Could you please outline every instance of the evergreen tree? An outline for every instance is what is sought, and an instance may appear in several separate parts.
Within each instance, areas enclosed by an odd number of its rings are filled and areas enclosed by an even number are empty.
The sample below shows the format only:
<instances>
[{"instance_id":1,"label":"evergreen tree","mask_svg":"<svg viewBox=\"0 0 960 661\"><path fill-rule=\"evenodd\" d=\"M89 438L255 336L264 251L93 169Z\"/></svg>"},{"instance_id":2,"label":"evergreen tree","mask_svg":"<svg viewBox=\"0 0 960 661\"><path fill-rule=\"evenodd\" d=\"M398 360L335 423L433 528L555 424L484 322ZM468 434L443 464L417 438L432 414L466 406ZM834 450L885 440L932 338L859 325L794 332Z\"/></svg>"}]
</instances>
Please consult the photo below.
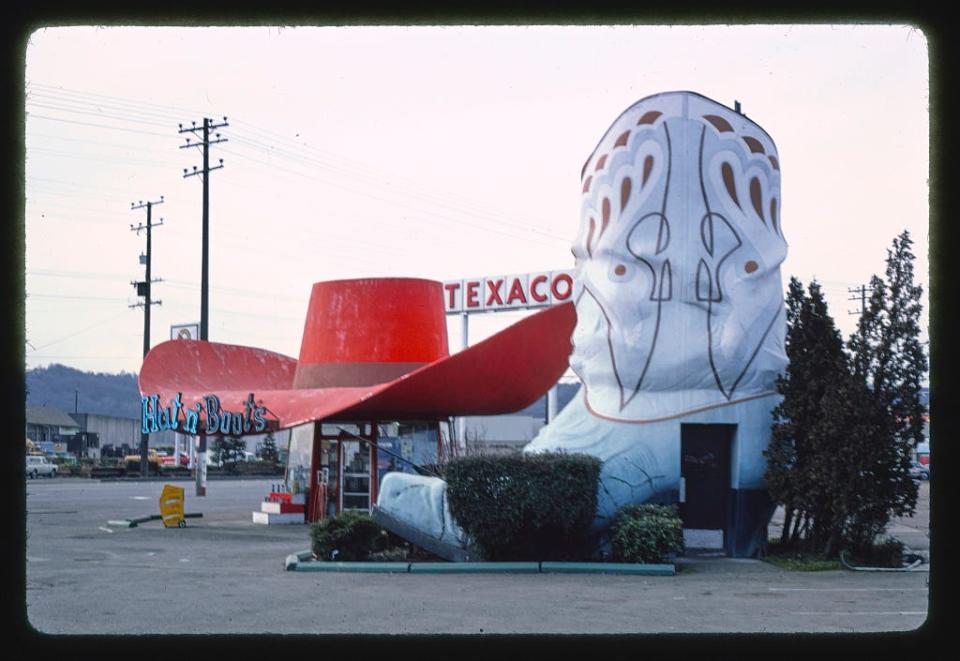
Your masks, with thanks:
<instances>
[{"instance_id":1,"label":"evergreen tree","mask_svg":"<svg viewBox=\"0 0 960 661\"><path fill-rule=\"evenodd\" d=\"M844 368L835 374L826 388L820 404L820 414L811 427L810 433L818 450L811 456L808 485L816 490L813 499L814 509L809 513L812 519L805 542L811 549L832 557L845 547L861 550L870 544L888 523L891 501L887 485L890 481L890 453L895 446L885 434L884 414L864 384Z\"/></svg>"},{"instance_id":2,"label":"evergreen tree","mask_svg":"<svg viewBox=\"0 0 960 661\"><path fill-rule=\"evenodd\" d=\"M912 242L907 230L894 239L892 248L887 251L885 281L874 275L871 281L872 292L869 304L859 323L857 333L852 336L848 344L859 376L865 380L890 414L898 441L914 448L923 441L923 421L926 411L920 399L921 384L928 368L927 357L919 340L922 287L914 284Z\"/></svg>"},{"instance_id":3,"label":"evergreen tree","mask_svg":"<svg viewBox=\"0 0 960 661\"><path fill-rule=\"evenodd\" d=\"M805 296L801 282L792 276L788 288L786 350L789 361L785 374L779 378L777 388L783 399L775 409L771 440L765 453L768 460L766 479L772 498L784 505L786 511L782 539L785 544L797 544L802 539L812 539L813 529L822 530L829 526L831 499L823 483L830 473L829 458L831 454L839 454L838 439L823 426L823 404L835 395L847 370L841 336L828 312L819 284L813 281L809 286L809 296Z\"/></svg>"},{"instance_id":4,"label":"evergreen tree","mask_svg":"<svg viewBox=\"0 0 960 661\"><path fill-rule=\"evenodd\" d=\"M895 239L887 258L886 278L871 278L872 298L845 350L816 281L810 284L806 296L798 279L792 277L788 287L786 349L790 364L778 383L778 392L784 397L775 410L771 441L767 450L767 483L772 497L785 506L786 514L781 542L834 557L844 548L865 552L894 517L912 514L917 500L917 485L909 476L911 451L922 438L924 408L920 400L920 386L928 364L919 340L920 288L914 284L910 234L905 232Z\"/></svg>"},{"instance_id":5,"label":"evergreen tree","mask_svg":"<svg viewBox=\"0 0 960 661\"><path fill-rule=\"evenodd\" d=\"M905 231L893 240L892 247L887 252L885 279L872 276L870 302L859 322L857 332L849 338L848 346L856 377L867 387L883 423L882 436L886 439L885 452L882 460L886 468L882 476L891 513L898 516L912 513L915 507L918 488L909 475L912 452L923 439L923 429L926 410L920 399L921 385L928 367L927 357L919 340L922 287L914 283L912 243L909 232Z\"/></svg>"},{"instance_id":6,"label":"evergreen tree","mask_svg":"<svg viewBox=\"0 0 960 661\"><path fill-rule=\"evenodd\" d=\"M216 465L220 466L228 460L230 449L228 441L224 436L216 436L211 448L213 461Z\"/></svg>"},{"instance_id":7,"label":"evergreen tree","mask_svg":"<svg viewBox=\"0 0 960 661\"><path fill-rule=\"evenodd\" d=\"M260 448L259 458L264 461L277 462L279 459L279 454L274 436L273 436L272 432L268 432Z\"/></svg>"},{"instance_id":8,"label":"evergreen tree","mask_svg":"<svg viewBox=\"0 0 960 661\"><path fill-rule=\"evenodd\" d=\"M226 462L236 462L243 459L246 448L246 442L240 437L231 436L227 438Z\"/></svg>"}]
</instances>

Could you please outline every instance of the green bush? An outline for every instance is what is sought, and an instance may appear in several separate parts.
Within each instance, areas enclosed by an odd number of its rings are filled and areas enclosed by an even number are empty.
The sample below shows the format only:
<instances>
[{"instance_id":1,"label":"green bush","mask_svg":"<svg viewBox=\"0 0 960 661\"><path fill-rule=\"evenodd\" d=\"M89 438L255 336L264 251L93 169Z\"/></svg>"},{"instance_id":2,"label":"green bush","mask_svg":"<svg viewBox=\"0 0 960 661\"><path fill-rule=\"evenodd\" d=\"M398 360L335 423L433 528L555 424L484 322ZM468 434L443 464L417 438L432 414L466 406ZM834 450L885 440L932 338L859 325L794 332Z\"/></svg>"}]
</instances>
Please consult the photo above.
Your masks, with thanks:
<instances>
[{"instance_id":1,"label":"green bush","mask_svg":"<svg viewBox=\"0 0 960 661\"><path fill-rule=\"evenodd\" d=\"M619 509L611 530L611 549L615 561L634 563L660 563L671 553L680 553L683 549L682 523L676 506L643 504L625 506Z\"/></svg>"},{"instance_id":2,"label":"green bush","mask_svg":"<svg viewBox=\"0 0 960 661\"><path fill-rule=\"evenodd\" d=\"M478 456L457 458L446 464L445 475L450 512L461 527L470 537L484 559L492 561L513 560L577 560L590 558L592 548L590 528L595 514L600 463L599 459L586 455L554 453L508 456Z\"/></svg>"},{"instance_id":3,"label":"green bush","mask_svg":"<svg viewBox=\"0 0 960 661\"><path fill-rule=\"evenodd\" d=\"M903 564L904 544L898 540L891 538L881 542L868 545L853 550L848 557L851 563L858 566L897 568Z\"/></svg>"},{"instance_id":4,"label":"green bush","mask_svg":"<svg viewBox=\"0 0 960 661\"><path fill-rule=\"evenodd\" d=\"M387 535L370 515L361 512L347 511L321 521L313 525L310 532L313 552L320 560L355 561L367 560L371 553L383 550L387 543ZM333 551L337 551L334 558Z\"/></svg>"}]
</instances>

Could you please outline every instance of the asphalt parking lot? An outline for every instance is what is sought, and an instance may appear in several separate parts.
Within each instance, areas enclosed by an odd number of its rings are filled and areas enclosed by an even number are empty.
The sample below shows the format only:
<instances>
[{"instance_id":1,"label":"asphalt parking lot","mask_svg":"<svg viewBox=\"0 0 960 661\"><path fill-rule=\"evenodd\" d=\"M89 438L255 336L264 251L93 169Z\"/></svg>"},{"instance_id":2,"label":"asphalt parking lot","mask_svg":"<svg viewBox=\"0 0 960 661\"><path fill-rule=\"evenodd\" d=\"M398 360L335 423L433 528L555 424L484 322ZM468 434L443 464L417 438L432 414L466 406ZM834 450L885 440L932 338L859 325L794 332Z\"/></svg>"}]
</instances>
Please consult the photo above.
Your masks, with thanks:
<instances>
[{"instance_id":1,"label":"asphalt parking lot","mask_svg":"<svg viewBox=\"0 0 960 661\"><path fill-rule=\"evenodd\" d=\"M604 633L845 632L910 631L922 625L928 611L928 572L790 572L758 560L718 558L682 558L678 563L679 573L672 577L543 574L513 575L316 574L284 571L285 555L309 548L306 526L265 526L253 524L250 516L269 489L271 480L210 481L206 498L194 497L192 482L176 482L186 490L186 511L203 513L184 529L165 529L157 521L130 528L108 527L107 521L157 513L161 482L102 482L72 478L27 481L26 600L28 623L40 632L51 634L345 633L358 634ZM926 539L929 484L923 484L918 515L893 526L915 537L914 550Z\"/></svg>"}]
</instances>

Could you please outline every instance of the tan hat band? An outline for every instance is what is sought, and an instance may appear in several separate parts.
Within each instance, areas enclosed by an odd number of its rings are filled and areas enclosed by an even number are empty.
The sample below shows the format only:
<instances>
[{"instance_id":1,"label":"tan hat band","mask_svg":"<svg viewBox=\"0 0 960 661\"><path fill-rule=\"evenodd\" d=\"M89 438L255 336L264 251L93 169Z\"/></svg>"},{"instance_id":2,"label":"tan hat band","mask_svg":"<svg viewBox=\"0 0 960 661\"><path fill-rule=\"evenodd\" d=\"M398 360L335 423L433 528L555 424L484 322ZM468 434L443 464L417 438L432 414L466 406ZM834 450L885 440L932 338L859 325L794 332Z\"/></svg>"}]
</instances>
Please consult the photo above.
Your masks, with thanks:
<instances>
[{"instance_id":1,"label":"tan hat band","mask_svg":"<svg viewBox=\"0 0 960 661\"><path fill-rule=\"evenodd\" d=\"M298 364L293 385L294 389L341 387L357 387L374 385L394 380L427 364L423 362L354 362L348 363Z\"/></svg>"}]
</instances>

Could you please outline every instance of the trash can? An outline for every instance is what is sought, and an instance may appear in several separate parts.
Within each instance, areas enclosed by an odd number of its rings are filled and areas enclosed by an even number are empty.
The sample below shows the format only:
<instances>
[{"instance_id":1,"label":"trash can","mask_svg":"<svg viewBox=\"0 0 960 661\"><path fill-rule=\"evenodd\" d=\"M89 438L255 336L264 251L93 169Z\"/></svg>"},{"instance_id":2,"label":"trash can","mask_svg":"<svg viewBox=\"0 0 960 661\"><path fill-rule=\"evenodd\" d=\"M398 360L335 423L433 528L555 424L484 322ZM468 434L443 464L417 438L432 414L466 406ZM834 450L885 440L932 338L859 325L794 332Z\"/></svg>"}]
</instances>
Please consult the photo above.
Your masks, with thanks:
<instances>
[{"instance_id":1,"label":"trash can","mask_svg":"<svg viewBox=\"0 0 960 661\"><path fill-rule=\"evenodd\" d=\"M184 488L167 484L163 488L159 501L160 513L164 526L168 528L175 527L182 528L186 527L184 513Z\"/></svg>"}]
</instances>

